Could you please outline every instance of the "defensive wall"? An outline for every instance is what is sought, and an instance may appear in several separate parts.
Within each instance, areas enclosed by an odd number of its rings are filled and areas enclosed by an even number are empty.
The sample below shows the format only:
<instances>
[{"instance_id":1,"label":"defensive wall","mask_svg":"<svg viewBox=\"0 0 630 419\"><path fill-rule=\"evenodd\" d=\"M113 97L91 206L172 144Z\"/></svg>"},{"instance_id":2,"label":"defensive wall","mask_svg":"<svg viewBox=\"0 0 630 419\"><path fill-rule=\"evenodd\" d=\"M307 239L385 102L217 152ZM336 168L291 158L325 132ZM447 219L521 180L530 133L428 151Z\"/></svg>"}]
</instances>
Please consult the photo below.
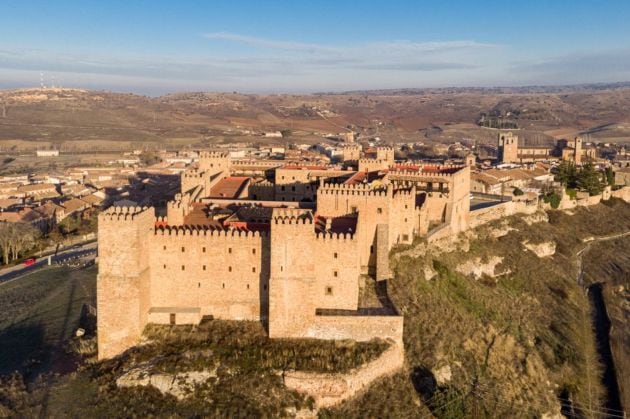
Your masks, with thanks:
<instances>
[{"instance_id":1,"label":"defensive wall","mask_svg":"<svg viewBox=\"0 0 630 419\"><path fill-rule=\"evenodd\" d=\"M284 383L288 388L313 397L316 407L321 408L333 406L362 392L376 379L395 374L404 367L404 352L402 344L394 343L383 352L380 357L364 365L345 374L328 374L293 371L286 372L283 377Z\"/></svg>"}]
</instances>

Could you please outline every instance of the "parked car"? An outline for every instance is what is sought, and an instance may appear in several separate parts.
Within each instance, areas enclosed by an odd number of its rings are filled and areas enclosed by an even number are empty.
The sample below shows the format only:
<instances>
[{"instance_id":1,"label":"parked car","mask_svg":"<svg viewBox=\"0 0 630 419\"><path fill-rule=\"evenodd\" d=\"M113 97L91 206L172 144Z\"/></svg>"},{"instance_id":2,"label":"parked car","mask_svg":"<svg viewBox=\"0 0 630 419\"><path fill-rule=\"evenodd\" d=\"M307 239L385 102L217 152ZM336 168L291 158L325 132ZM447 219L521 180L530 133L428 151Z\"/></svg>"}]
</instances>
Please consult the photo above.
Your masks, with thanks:
<instances>
[{"instance_id":1,"label":"parked car","mask_svg":"<svg viewBox=\"0 0 630 419\"><path fill-rule=\"evenodd\" d=\"M27 259L23 262L25 266L31 266L35 264L36 260L36 258L31 258Z\"/></svg>"}]
</instances>

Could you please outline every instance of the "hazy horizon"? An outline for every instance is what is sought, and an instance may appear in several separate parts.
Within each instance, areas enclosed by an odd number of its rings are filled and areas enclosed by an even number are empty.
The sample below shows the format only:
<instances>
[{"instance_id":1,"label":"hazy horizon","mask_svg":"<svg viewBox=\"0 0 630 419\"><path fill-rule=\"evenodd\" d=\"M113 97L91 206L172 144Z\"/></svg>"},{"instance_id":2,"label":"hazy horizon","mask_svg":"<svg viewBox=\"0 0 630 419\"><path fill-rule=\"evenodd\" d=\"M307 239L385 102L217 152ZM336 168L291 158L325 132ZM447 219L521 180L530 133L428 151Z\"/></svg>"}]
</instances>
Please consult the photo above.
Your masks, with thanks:
<instances>
[{"instance_id":1,"label":"hazy horizon","mask_svg":"<svg viewBox=\"0 0 630 419\"><path fill-rule=\"evenodd\" d=\"M46 85L139 93L154 96L168 93L197 91L288 94L414 88L547 86L623 82L630 80L630 28L624 23L630 20L630 4L622 1L536 1L518 5L488 0L480 2L454 1L440 3L401 1L384 4L375 0L361 3L323 1L316 4L247 1L202 3L193 1L174 4L166 1L108 2L81 2L66 0L51 5L41 1L5 3L0 18L0 88L39 87L41 71Z\"/></svg>"}]
</instances>

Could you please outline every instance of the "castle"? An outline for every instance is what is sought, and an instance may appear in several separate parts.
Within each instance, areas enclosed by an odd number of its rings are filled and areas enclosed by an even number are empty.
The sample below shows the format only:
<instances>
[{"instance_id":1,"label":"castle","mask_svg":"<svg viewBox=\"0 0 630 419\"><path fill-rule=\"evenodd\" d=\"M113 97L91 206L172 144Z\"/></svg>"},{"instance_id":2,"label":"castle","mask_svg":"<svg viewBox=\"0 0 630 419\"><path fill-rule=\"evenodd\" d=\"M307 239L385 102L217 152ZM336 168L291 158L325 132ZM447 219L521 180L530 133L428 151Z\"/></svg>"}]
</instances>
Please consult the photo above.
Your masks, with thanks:
<instances>
[{"instance_id":1,"label":"castle","mask_svg":"<svg viewBox=\"0 0 630 419\"><path fill-rule=\"evenodd\" d=\"M466 166L431 165L415 162L396 163L392 147L382 147L364 153L359 145L351 144L344 152L345 163L341 166L288 164L278 161L231 161L227 154L212 152L201 153L197 168L188 169L181 176L181 192L167 205L166 216L157 216L154 208L112 207L100 214L98 230L99 271L97 283L98 329L98 354L100 359L112 357L137 344L146 324L198 324L205 315L223 319L262 321L271 338L310 338L367 340L378 337L402 341L403 317L390 305L371 307L361 303L361 290L368 275L380 283L390 278L389 252L396 245L412 243L415 237L426 235L433 228L447 228L455 234L468 228L469 213L470 169Z\"/></svg>"},{"instance_id":2,"label":"castle","mask_svg":"<svg viewBox=\"0 0 630 419\"><path fill-rule=\"evenodd\" d=\"M596 149L584 146L582 138L578 136L571 140L562 139L557 141L555 147L539 146L519 146L518 141L518 136L511 132L502 132L498 134L498 161L501 163L533 163L537 161L554 160L558 159L572 161L576 164L580 164L587 159L592 159L596 157Z\"/></svg>"}]
</instances>

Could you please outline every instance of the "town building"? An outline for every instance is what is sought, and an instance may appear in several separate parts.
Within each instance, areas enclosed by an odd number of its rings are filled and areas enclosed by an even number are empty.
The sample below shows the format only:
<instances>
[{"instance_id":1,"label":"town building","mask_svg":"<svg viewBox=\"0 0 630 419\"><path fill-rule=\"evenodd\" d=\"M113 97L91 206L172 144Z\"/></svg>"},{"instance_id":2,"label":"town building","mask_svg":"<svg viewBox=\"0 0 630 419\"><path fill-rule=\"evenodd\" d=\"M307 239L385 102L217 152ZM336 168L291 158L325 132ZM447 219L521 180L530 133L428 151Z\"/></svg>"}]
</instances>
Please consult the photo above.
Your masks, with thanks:
<instances>
[{"instance_id":1,"label":"town building","mask_svg":"<svg viewBox=\"0 0 630 419\"><path fill-rule=\"evenodd\" d=\"M519 145L518 135L511 132L500 132L498 135L498 163L531 163L539 161L562 160L572 161L577 164L596 157L596 148L584 145L582 138L578 136L571 140L562 139L557 141L555 147L541 146L529 146Z\"/></svg>"}]
</instances>

